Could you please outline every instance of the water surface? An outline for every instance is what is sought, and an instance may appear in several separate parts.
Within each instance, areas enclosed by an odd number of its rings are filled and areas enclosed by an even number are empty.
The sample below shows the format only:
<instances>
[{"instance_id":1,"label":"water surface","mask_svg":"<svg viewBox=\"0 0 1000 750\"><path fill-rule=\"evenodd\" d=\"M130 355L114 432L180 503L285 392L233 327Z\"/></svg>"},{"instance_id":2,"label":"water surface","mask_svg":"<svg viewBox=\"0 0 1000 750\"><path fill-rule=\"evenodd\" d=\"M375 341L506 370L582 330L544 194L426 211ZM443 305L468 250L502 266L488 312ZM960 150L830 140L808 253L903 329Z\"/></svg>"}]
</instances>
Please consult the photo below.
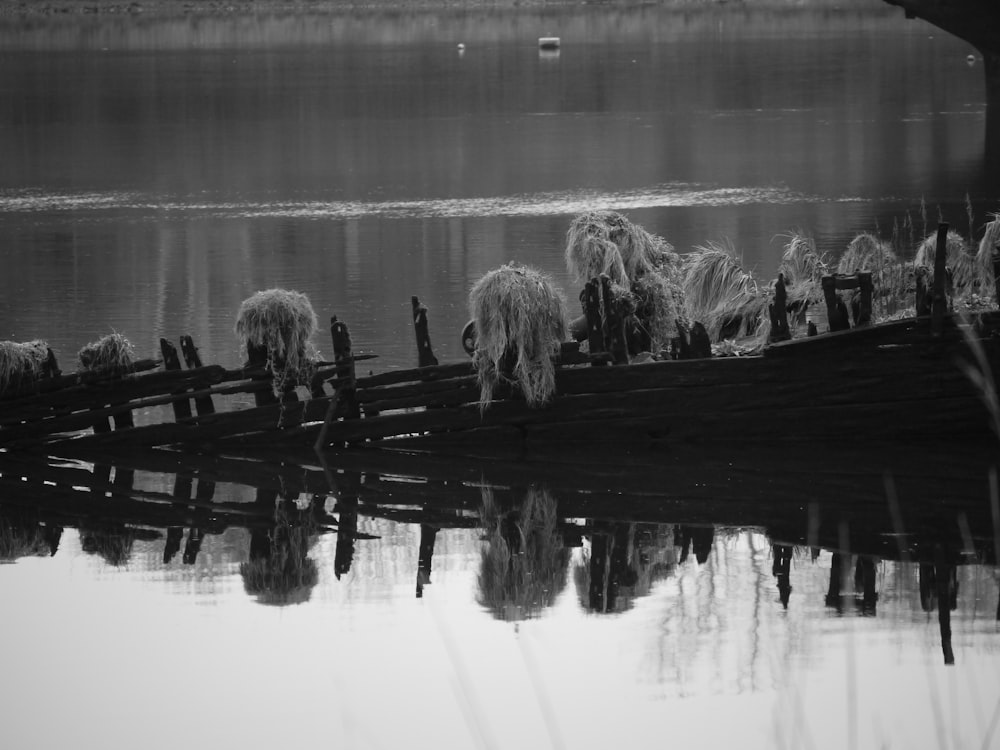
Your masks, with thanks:
<instances>
[{"instance_id":1,"label":"water surface","mask_svg":"<svg viewBox=\"0 0 1000 750\"><path fill-rule=\"evenodd\" d=\"M943 217L963 232L976 231L998 203L980 67L967 45L890 10L750 10L727 7L701 11L620 8L161 19L7 20L0 27L0 339L47 339L68 370L79 347L113 329L129 336L142 357L158 353L158 338L192 334L207 362L240 363L232 323L241 301L258 289L280 286L306 291L320 315L347 321L357 349L378 352L372 370L414 364L410 295L428 304L434 348L442 359L457 358L468 289L484 272L511 260L540 267L575 299L563 259L564 234L575 213L600 207L621 210L683 251L728 239L763 281L774 275L786 232L802 228L834 257L857 231L888 230L908 213L919 233ZM883 748L991 747L1000 721L996 561L985 469L944 469L922 482L930 458L916 454L894 475L917 477L900 497L905 512L928 505L920 530L948 530L899 546L876 454L865 487L846 473L828 487L790 458L771 466L782 500L740 503L740 482L713 464L684 486L662 476L637 496L544 484L527 465L494 479L495 493L519 509L530 492L550 495L559 524L545 572L553 584L530 600L490 596L484 571L491 544L481 518L485 494L466 473L435 484L419 473L334 472L333 480L305 492L287 467L265 481L106 466L0 467L0 513L6 534L38 532L36 551L0 568L3 609L1 715L11 747L275 747L592 748L668 742L689 747ZM318 516L304 547L305 582L285 598L248 586L248 564L280 553L275 510ZM929 596L937 544L957 566L943 569L955 664L946 665L939 598ZM857 456L810 465L827 476L857 466ZM540 35L562 36L557 56L538 52ZM835 524L820 541L810 507ZM851 535L841 542L835 520L852 512Z\"/></svg>"}]
</instances>

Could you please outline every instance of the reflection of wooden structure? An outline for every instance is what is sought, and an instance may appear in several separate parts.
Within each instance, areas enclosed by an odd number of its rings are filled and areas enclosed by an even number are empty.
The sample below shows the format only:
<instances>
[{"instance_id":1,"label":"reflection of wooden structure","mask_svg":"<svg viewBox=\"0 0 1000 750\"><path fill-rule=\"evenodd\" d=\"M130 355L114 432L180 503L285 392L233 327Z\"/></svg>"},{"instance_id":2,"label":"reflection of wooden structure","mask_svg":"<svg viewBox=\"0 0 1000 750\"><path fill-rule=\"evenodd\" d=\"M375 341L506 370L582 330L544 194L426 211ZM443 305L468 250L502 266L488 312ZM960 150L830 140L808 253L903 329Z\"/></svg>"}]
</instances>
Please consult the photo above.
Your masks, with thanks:
<instances>
[{"instance_id":1,"label":"reflection of wooden structure","mask_svg":"<svg viewBox=\"0 0 1000 750\"><path fill-rule=\"evenodd\" d=\"M163 538L163 560L169 562L183 549L183 563L193 563L203 539L231 527L246 528L250 535L249 560L265 560L288 529L276 531L275 507L307 495L309 508L286 517L291 528L307 519L318 533L337 531L333 571L338 579L350 570L356 544L370 538L357 530L360 517L381 518L420 526L415 592L420 597L430 580L436 539L446 529L479 528L485 483L503 508L517 508L527 488L544 484L557 502L560 543L568 548L589 541L588 578L580 599L591 612L613 612L628 606L638 570L624 552L640 542L635 530L662 528L673 532L643 537L647 549L669 538L675 563L705 564L713 547L716 527L754 527L772 538L773 574L782 606L788 607L792 590L792 548L826 549L832 553L827 605L841 612L851 601L861 615L877 615L876 561L889 558L919 565L921 604L927 610L937 608L945 660L951 660L950 626L956 566L976 562L996 563L985 471L996 462L991 452L947 456L879 456L851 453L816 456L790 451L780 472L749 448L741 460L730 454L726 470L720 462L696 466L690 454L679 455L637 480L638 463L624 477L619 467L605 467L604 473L587 463L560 466L551 462L449 461L371 451L347 451L325 455L326 464L289 463L278 465L254 460L191 456L160 450L131 452L119 466L48 462L15 455L0 455L0 521L38 528L37 536L55 550L62 527L136 530L144 540ZM134 480L139 472L169 473L173 491L139 489ZM214 495L221 484L240 484L250 489L247 502L219 501ZM888 491L899 497L897 506L873 496ZM336 498L331 514L322 510L328 497ZM830 461L841 469L822 471L822 463ZM885 476L899 477L887 486Z\"/></svg>"}]
</instances>

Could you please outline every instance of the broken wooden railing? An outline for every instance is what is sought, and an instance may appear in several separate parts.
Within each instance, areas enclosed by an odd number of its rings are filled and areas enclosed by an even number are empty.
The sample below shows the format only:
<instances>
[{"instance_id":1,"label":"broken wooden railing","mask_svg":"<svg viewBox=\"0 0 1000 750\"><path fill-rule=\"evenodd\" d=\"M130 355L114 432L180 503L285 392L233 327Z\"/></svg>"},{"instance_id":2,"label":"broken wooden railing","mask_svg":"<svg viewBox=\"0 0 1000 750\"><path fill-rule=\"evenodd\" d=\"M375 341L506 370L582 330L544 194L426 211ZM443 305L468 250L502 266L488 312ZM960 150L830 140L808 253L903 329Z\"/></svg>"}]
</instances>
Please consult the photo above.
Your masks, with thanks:
<instances>
[{"instance_id":1,"label":"broken wooden railing","mask_svg":"<svg viewBox=\"0 0 1000 750\"><path fill-rule=\"evenodd\" d=\"M288 391L281 400L273 396L271 371L260 363L229 370L218 365L204 365L190 336L181 337L181 347L187 369L182 369L176 348L169 341L161 340L162 360L142 360L128 373L79 373L46 377L36 381L34 388L21 387L0 399L0 446L8 449L45 445L62 450L70 446L82 449L122 445L151 446L204 441L241 432L268 431L294 426L307 419L322 420L327 400L335 394L343 381L353 379L353 362L373 355L351 355L349 361L317 362L314 379L306 387L312 397L302 401ZM217 411L215 398L242 394L268 394L256 408ZM174 421L134 426L133 415L135 411L170 405ZM334 389L328 395L323 386ZM162 370L151 371L162 363ZM92 434L78 434L92 429Z\"/></svg>"}]
</instances>

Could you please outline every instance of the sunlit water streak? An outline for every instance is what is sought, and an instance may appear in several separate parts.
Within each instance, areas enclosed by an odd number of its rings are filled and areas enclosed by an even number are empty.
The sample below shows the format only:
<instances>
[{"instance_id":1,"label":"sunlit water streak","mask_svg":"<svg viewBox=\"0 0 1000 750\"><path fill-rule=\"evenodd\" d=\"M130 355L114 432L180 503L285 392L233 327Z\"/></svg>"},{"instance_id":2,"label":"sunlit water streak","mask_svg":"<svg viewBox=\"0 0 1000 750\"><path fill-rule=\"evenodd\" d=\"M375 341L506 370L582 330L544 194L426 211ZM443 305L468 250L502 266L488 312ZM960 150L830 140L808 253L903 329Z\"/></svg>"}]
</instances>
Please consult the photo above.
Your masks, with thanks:
<instances>
[{"instance_id":1,"label":"sunlit water streak","mask_svg":"<svg viewBox=\"0 0 1000 750\"><path fill-rule=\"evenodd\" d=\"M503 196L386 201L208 201L195 197L183 200L173 196L158 197L133 192L87 193L54 193L27 191L0 196L0 213L106 211L119 210L202 214L217 218L267 218L344 219L371 217L391 219L544 216L571 214L589 210L625 210L650 208L711 207L863 202L863 198L847 196L825 197L772 186L715 187L682 183L668 183L647 188L619 191L574 190Z\"/></svg>"}]
</instances>

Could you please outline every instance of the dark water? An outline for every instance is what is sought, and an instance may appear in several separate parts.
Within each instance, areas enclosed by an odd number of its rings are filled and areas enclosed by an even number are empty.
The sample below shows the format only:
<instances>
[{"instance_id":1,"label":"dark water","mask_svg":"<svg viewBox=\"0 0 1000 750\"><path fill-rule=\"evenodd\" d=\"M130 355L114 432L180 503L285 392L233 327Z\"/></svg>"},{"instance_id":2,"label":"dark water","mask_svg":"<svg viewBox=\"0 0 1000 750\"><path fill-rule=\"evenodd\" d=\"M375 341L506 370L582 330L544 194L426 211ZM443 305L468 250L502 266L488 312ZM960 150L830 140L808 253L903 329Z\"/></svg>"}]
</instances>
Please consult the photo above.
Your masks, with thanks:
<instances>
[{"instance_id":1,"label":"dark water","mask_svg":"<svg viewBox=\"0 0 1000 750\"><path fill-rule=\"evenodd\" d=\"M786 233L801 228L834 256L858 231L884 231L909 212L919 230L943 217L967 232L965 197L972 199L977 229L996 206L996 185L985 168L985 108L980 59L967 64L968 46L894 13L718 10L680 13L645 8L518 13L179 20L171 22L128 20L0 28L0 234L9 271L0 282L0 337L48 339L64 357L112 327L153 352L159 336L193 335L208 358L234 364L238 353L229 329L240 301L262 287L285 286L307 292L322 316L336 314L352 328L356 347L377 351L388 368L413 362L408 313L411 294L427 303L440 355L457 357L469 286L485 272L511 259L543 268L575 298L562 256L565 232L574 213L601 207L619 209L684 252L711 241L730 241L764 282L774 275ZM544 32L563 37L556 56L538 52L536 38Z\"/></svg>"},{"instance_id":2,"label":"dark water","mask_svg":"<svg viewBox=\"0 0 1000 750\"><path fill-rule=\"evenodd\" d=\"M575 212L617 208L684 251L728 238L763 281L775 272L785 233L802 228L835 255L857 231L888 230L908 213L919 228L947 220L972 234L998 205L979 60L965 44L890 11L754 11L727 7L697 12L608 8L547 11L179 19L110 18L3 22L0 37L0 339L46 338L67 367L80 346L114 328L149 357L161 336L193 335L206 361L239 362L232 324L240 302L256 290L280 285L307 292L321 316L336 314L351 327L355 348L378 352L373 370L413 364L410 295L429 305L434 348L442 359L457 357L469 286L485 272L511 259L543 268L575 297L563 260L564 234ZM853 520L854 537L817 539L806 508L851 505L853 490L802 479L802 501L716 508L699 483L673 487L669 478L598 507L592 492L538 484L528 468L501 478L496 496L520 509L530 493L550 495L559 531L531 570L544 589L490 586L482 490L467 476L433 485L425 477L338 473L318 491L237 479L84 467L0 470L4 544L28 528L63 529L55 556L22 555L0 569L3 616L1 716L12 747L211 747L597 748L668 742L690 747L987 748L1000 741L996 566L989 498L984 472L934 521L959 541L928 536L919 548L898 547L877 464L867 491L880 513ZM280 535L270 513L277 499L299 526L310 512L327 520L308 530L306 583L281 606L248 585L249 564ZM945 666L938 594L948 598L955 665ZM907 501L935 504L952 494L918 490ZM541 35L562 37L558 55L539 53ZM432 557L433 573L418 599L415 582ZM935 544L961 565L935 568ZM869 529L882 546L861 546L857 530Z\"/></svg>"}]
</instances>

